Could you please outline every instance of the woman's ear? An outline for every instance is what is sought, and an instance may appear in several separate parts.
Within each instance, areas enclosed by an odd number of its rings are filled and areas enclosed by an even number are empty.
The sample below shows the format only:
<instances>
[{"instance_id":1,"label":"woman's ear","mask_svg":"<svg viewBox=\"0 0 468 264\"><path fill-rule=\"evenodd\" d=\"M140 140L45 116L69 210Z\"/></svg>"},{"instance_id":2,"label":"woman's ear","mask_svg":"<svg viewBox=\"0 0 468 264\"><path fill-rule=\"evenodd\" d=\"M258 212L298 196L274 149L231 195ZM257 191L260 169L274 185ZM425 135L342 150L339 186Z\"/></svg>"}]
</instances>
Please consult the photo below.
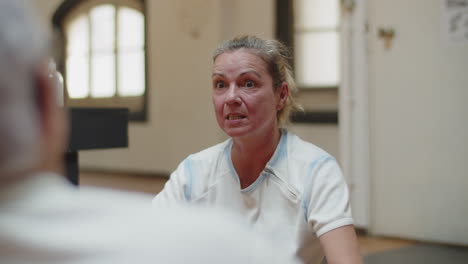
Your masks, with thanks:
<instances>
[{"instance_id":1,"label":"woman's ear","mask_svg":"<svg viewBox=\"0 0 468 264\"><path fill-rule=\"evenodd\" d=\"M283 82L277 91L278 93L277 111L280 111L285 105L287 101L289 94L289 87L287 82Z\"/></svg>"}]
</instances>

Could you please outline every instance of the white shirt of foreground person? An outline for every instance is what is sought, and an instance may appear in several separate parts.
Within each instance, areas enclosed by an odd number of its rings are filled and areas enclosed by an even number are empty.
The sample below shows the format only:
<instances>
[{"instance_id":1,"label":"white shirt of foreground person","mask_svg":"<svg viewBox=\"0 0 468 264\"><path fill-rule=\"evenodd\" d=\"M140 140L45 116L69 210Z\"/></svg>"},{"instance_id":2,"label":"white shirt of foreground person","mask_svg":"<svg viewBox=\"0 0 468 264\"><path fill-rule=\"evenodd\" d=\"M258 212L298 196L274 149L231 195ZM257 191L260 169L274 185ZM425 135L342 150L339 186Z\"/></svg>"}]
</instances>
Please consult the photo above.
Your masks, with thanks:
<instances>
[{"instance_id":1,"label":"white shirt of foreground person","mask_svg":"<svg viewBox=\"0 0 468 264\"><path fill-rule=\"evenodd\" d=\"M75 264L90 263L251 263L297 263L280 248L276 248L268 241L263 239L231 217L218 212L195 208L179 208L152 210L149 197L138 194L123 193L95 188L76 188L67 184L66 180L56 174L42 173L33 176L0 192L0 263L5 264L40 263L71 263Z\"/></svg>"},{"instance_id":2,"label":"white shirt of foreground person","mask_svg":"<svg viewBox=\"0 0 468 264\"><path fill-rule=\"evenodd\" d=\"M154 198L153 203L155 207L171 204L176 201L224 208L237 213L245 218L253 224L255 230L264 233L281 242L283 248L299 256L304 263L320 263L325 256L318 238L327 232L340 227L353 224L349 202L349 193L343 176L335 159L326 152L310 143L304 141L282 128L282 136L275 152L258 179L246 189L240 189L239 178L233 166L230 156L232 144L232 139L195 154L191 155L180 164L161 193Z\"/></svg>"}]
</instances>

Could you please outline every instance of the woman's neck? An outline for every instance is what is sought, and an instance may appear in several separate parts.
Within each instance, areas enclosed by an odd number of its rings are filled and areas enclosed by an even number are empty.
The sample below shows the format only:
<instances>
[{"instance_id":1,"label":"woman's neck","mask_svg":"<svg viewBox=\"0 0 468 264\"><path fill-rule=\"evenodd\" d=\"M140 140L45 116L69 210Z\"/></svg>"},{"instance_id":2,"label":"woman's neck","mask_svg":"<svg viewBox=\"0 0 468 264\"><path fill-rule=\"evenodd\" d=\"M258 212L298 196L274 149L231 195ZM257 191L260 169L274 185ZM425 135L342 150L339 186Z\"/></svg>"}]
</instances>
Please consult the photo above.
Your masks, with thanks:
<instances>
[{"instance_id":1,"label":"woman's neck","mask_svg":"<svg viewBox=\"0 0 468 264\"><path fill-rule=\"evenodd\" d=\"M273 155L279 142L281 136L281 132L279 129L275 129L268 135L260 137L250 138L233 138L233 145L231 151L231 158L235 169L240 179L241 187L243 189L251 185L260 175L260 174L264 169L266 165Z\"/></svg>"}]
</instances>

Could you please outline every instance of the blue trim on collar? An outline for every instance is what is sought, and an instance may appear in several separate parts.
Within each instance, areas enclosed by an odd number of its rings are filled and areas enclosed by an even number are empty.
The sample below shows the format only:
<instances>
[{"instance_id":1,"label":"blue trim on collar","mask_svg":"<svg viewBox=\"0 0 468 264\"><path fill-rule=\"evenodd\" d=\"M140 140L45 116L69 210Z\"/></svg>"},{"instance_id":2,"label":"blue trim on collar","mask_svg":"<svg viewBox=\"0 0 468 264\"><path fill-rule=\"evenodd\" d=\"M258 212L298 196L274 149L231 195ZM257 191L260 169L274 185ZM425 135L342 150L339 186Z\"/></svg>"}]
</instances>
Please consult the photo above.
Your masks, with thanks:
<instances>
[{"instance_id":1,"label":"blue trim on collar","mask_svg":"<svg viewBox=\"0 0 468 264\"><path fill-rule=\"evenodd\" d=\"M286 129L281 129L281 135L280 140L276 149L272 157L266 165L265 168L260 175L256 180L256 181L246 188L241 190L241 192L248 192L252 191L265 179L267 174L270 173L276 174L273 169L277 164L280 161L286 156L287 148L287 135L288 133ZM231 153L233 142L232 138L230 138L228 143L224 151L224 154L227 160L228 165L233 177L235 181L239 183L240 188L240 180L239 176L236 171L232 162Z\"/></svg>"},{"instance_id":2,"label":"blue trim on collar","mask_svg":"<svg viewBox=\"0 0 468 264\"><path fill-rule=\"evenodd\" d=\"M286 129L281 129L281 135L280 140L276 149L272 157L268 163L267 162L266 167L272 170L274 169L271 169L276 167L278 162L282 160L285 156L287 152L287 135L288 133Z\"/></svg>"},{"instance_id":3,"label":"blue trim on collar","mask_svg":"<svg viewBox=\"0 0 468 264\"><path fill-rule=\"evenodd\" d=\"M315 178L313 174L315 169L326 162L331 160L335 160L335 158L329 155L324 155L314 160L311 164L307 175L308 179L303 189L303 195L302 206L304 213L306 223L308 219L308 207L307 207L310 202L312 189L312 185Z\"/></svg>"},{"instance_id":4,"label":"blue trim on collar","mask_svg":"<svg viewBox=\"0 0 468 264\"><path fill-rule=\"evenodd\" d=\"M192 168L190 159L190 155L184 162L184 168L186 172L185 175L187 175L187 184L185 188L184 189L184 194L186 201L191 201L192 197L193 178Z\"/></svg>"},{"instance_id":5,"label":"blue trim on collar","mask_svg":"<svg viewBox=\"0 0 468 264\"><path fill-rule=\"evenodd\" d=\"M241 189L241 193L247 193L251 192L257 188L257 186L261 184L268 174L267 172L263 171L260 175L256 180L256 181L246 188L245 189Z\"/></svg>"},{"instance_id":6,"label":"blue trim on collar","mask_svg":"<svg viewBox=\"0 0 468 264\"><path fill-rule=\"evenodd\" d=\"M240 184L240 180L238 175L233 165L231 157L231 151L233 143L233 142L232 138L230 138L228 143L225 148L224 154L227 160L227 163L234 179L234 180Z\"/></svg>"}]
</instances>

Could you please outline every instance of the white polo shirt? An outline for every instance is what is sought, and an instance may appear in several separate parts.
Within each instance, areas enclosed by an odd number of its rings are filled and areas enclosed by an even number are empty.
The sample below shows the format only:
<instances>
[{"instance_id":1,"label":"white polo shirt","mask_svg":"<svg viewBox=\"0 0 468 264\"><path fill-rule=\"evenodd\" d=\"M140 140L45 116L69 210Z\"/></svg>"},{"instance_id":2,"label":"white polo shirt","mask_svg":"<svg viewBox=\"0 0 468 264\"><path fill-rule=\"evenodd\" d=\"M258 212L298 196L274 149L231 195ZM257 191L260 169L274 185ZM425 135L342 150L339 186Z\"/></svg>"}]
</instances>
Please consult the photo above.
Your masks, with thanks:
<instances>
[{"instance_id":1,"label":"white polo shirt","mask_svg":"<svg viewBox=\"0 0 468 264\"><path fill-rule=\"evenodd\" d=\"M186 202L192 204L221 207L237 213L251 222L256 230L268 234L285 248L292 251L306 263L320 263L324 255L318 239L322 234L339 227L353 224L349 202L349 192L343 176L335 159L323 150L310 143L304 141L292 133L282 130L282 136L274 154L257 180L247 188L241 190L239 178L232 164L231 156L232 138L224 142L192 155L185 159L171 175L170 179L161 193L156 196L153 201L154 207L167 206L173 203Z\"/></svg>"}]
</instances>

